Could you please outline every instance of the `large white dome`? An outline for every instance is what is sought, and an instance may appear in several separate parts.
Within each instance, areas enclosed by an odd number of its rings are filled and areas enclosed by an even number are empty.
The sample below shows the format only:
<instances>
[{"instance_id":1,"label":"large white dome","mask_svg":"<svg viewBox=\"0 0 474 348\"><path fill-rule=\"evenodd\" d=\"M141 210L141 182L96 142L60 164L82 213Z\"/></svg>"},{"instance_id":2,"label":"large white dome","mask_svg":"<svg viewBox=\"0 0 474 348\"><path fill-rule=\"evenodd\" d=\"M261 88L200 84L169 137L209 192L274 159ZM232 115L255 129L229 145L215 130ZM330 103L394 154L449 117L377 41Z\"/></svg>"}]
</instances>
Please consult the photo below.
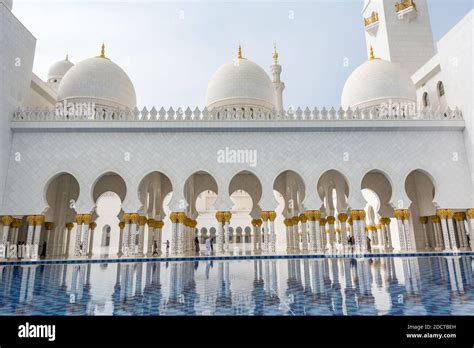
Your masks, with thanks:
<instances>
[{"instance_id":1,"label":"large white dome","mask_svg":"<svg viewBox=\"0 0 474 348\"><path fill-rule=\"evenodd\" d=\"M244 106L254 106L272 109L275 107L275 91L271 79L263 69L255 63L243 58L235 58L234 60L221 66L214 74L211 78L208 85L206 96L206 104L208 108L221 107Z\"/></svg>"},{"instance_id":2,"label":"large white dome","mask_svg":"<svg viewBox=\"0 0 474 348\"><path fill-rule=\"evenodd\" d=\"M48 72L48 82L56 82L53 80L58 80L63 78L63 77L69 70L71 68L75 65L67 59L69 58L65 59L57 62L53 64L50 68Z\"/></svg>"},{"instance_id":3,"label":"large white dome","mask_svg":"<svg viewBox=\"0 0 474 348\"><path fill-rule=\"evenodd\" d=\"M361 108L380 105L389 101L396 102L416 102L416 94L415 87L409 75L405 73L399 65L395 63L380 59L372 59L365 62L355 70L349 77L346 82L342 93L341 104L344 109L357 107Z\"/></svg>"},{"instance_id":4,"label":"large white dome","mask_svg":"<svg viewBox=\"0 0 474 348\"><path fill-rule=\"evenodd\" d=\"M58 92L58 101L81 102L93 102L98 105L108 107L128 108L133 109L136 105L136 96L134 87L130 79L124 70L110 60L104 57L93 57L80 62L70 69L63 78L60 84Z\"/></svg>"}]
</instances>

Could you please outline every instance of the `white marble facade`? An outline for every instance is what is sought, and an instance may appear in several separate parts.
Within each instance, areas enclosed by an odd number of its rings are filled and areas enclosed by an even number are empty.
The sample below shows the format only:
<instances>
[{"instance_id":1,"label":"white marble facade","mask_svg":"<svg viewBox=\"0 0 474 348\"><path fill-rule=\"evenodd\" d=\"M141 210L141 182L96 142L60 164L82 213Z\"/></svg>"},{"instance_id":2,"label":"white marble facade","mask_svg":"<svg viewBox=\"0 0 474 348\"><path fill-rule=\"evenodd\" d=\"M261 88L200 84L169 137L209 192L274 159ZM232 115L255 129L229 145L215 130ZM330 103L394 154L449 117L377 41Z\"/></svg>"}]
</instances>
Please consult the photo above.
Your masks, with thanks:
<instances>
[{"instance_id":1,"label":"white marble facade","mask_svg":"<svg viewBox=\"0 0 474 348\"><path fill-rule=\"evenodd\" d=\"M240 46L235 59L223 65L210 80L204 111L189 107L185 110L137 109L134 85L124 70L110 60L103 46L99 56L73 64L67 59L54 64L45 83L32 73L34 40L5 4L0 3L2 41L8 49L0 51L0 68L6 72L1 79L1 152L0 185L1 245L14 244L23 239L32 244L48 243L48 257L94 256L94 238L103 238L97 206L98 197L107 192L114 192L122 200L119 214L120 229L112 239L116 244L110 254L150 255L157 241L161 253L164 227L169 233L172 255L192 254L195 231L210 230L211 226L201 226L216 218L217 253L230 253L230 227L250 227L254 252L276 252L283 241L287 252L348 252L348 238L353 237L356 252L398 250L468 250L473 248L474 220L472 153L472 102L466 92L473 83L461 78L462 73L446 66L446 49L455 49L449 34L439 43L440 51L434 55L426 1L418 0L413 15L413 1L394 2L396 1L365 1L364 17L372 16L367 36L368 60L351 75L342 94L343 109L283 110L282 105L283 82L276 48L270 75L243 55ZM446 94L436 105L421 107L424 90L432 90L439 79L445 82ZM249 194L248 224L240 211L236 213L231 194L242 189ZM195 201L208 190L217 194L213 207L202 214ZM58 106L67 104L87 107L81 117L58 114ZM464 38L472 19L472 11L453 30ZM458 47L461 68L467 71L468 47ZM406 62L388 53L394 47L405 50L409 58ZM371 190L379 203L368 202L362 190ZM17 56L24 60L19 71L10 63ZM243 221L231 226L232 214ZM425 42L426 50L418 54L420 41ZM418 31L419 35L407 36L407 30ZM399 18L402 10L411 18Z\"/></svg>"}]
</instances>

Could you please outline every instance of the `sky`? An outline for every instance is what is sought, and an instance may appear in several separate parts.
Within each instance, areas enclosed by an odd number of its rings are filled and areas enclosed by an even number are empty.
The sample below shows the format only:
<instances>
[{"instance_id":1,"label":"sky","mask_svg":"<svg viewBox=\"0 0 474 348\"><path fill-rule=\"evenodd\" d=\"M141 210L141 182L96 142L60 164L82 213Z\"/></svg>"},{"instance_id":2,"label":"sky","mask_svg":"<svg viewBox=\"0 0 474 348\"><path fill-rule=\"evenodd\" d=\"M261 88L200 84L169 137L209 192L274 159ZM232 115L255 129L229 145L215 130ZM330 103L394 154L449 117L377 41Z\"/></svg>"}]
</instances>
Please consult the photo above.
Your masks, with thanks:
<instances>
[{"instance_id":1,"label":"sky","mask_svg":"<svg viewBox=\"0 0 474 348\"><path fill-rule=\"evenodd\" d=\"M282 79L285 83L284 106L338 107L343 86L350 73L366 59L364 28L362 22L363 0L304 0L289 2L275 0L245 1L181 1L51 0L14 0L13 12L38 40L33 72L45 80L49 67L56 61L63 59L67 52L74 63L99 54L101 43L105 42L107 56L124 69L134 83L139 107L200 107L204 105L206 90L209 79L219 66L233 59L240 43L245 57L259 64L270 74L273 44L276 43L282 68ZM436 42L472 8L472 0L428 0L434 38Z\"/></svg>"}]
</instances>

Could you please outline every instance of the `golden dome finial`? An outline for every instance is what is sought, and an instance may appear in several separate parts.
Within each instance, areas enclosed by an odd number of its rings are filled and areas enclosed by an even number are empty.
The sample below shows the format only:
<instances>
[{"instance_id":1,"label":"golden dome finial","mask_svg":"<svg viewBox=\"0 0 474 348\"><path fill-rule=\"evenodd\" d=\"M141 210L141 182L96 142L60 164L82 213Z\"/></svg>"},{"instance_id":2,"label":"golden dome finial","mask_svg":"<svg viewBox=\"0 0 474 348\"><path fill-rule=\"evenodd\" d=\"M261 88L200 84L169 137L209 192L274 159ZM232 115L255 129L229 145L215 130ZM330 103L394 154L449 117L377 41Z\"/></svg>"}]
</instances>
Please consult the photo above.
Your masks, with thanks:
<instances>
[{"instance_id":1,"label":"golden dome finial","mask_svg":"<svg viewBox=\"0 0 474 348\"><path fill-rule=\"evenodd\" d=\"M243 59L241 46L239 42L237 57L239 59Z\"/></svg>"},{"instance_id":2,"label":"golden dome finial","mask_svg":"<svg viewBox=\"0 0 474 348\"><path fill-rule=\"evenodd\" d=\"M279 55L276 48L276 43L274 43L274 50L272 56L274 60L275 64L279 63L278 62L278 59Z\"/></svg>"},{"instance_id":3,"label":"golden dome finial","mask_svg":"<svg viewBox=\"0 0 474 348\"><path fill-rule=\"evenodd\" d=\"M105 53L105 44L103 43L101 47L100 58L106 58Z\"/></svg>"},{"instance_id":4,"label":"golden dome finial","mask_svg":"<svg viewBox=\"0 0 474 348\"><path fill-rule=\"evenodd\" d=\"M370 60L372 60L376 59L375 56L374 51L372 46L370 46Z\"/></svg>"}]
</instances>

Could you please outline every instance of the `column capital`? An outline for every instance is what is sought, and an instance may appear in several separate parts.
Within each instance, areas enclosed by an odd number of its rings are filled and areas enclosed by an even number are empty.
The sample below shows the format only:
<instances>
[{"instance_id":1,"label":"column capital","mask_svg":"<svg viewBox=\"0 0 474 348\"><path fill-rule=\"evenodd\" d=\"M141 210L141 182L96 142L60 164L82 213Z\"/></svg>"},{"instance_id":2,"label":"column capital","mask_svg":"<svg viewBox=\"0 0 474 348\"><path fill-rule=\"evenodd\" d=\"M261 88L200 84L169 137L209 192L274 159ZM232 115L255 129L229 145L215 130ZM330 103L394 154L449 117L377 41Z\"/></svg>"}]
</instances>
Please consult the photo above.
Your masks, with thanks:
<instances>
[{"instance_id":1,"label":"column capital","mask_svg":"<svg viewBox=\"0 0 474 348\"><path fill-rule=\"evenodd\" d=\"M120 221L118 225L121 231L122 230L125 228L125 223L126 222L122 221L121 222Z\"/></svg>"},{"instance_id":2,"label":"column capital","mask_svg":"<svg viewBox=\"0 0 474 348\"><path fill-rule=\"evenodd\" d=\"M224 212L219 211L217 212L216 213L216 218L218 222L222 223L224 220Z\"/></svg>"},{"instance_id":3,"label":"column capital","mask_svg":"<svg viewBox=\"0 0 474 348\"><path fill-rule=\"evenodd\" d=\"M34 226L35 224L35 217L34 215L30 215L29 217L28 215L26 219L29 226Z\"/></svg>"},{"instance_id":4,"label":"column capital","mask_svg":"<svg viewBox=\"0 0 474 348\"><path fill-rule=\"evenodd\" d=\"M269 212L269 217L270 221L275 221L276 217L277 216L275 211L269 211L268 214Z\"/></svg>"},{"instance_id":5,"label":"column capital","mask_svg":"<svg viewBox=\"0 0 474 348\"><path fill-rule=\"evenodd\" d=\"M360 210L358 211L359 215L359 220L364 220L366 216L365 210Z\"/></svg>"},{"instance_id":6,"label":"column capital","mask_svg":"<svg viewBox=\"0 0 474 348\"><path fill-rule=\"evenodd\" d=\"M423 225L428 223L428 217L426 216L420 216L419 220L422 225L423 223Z\"/></svg>"},{"instance_id":7,"label":"column capital","mask_svg":"<svg viewBox=\"0 0 474 348\"><path fill-rule=\"evenodd\" d=\"M466 211L466 215L468 219L474 219L474 208L470 208L472 209L467 209Z\"/></svg>"},{"instance_id":8,"label":"column capital","mask_svg":"<svg viewBox=\"0 0 474 348\"><path fill-rule=\"evenodd\" d=\"M163 229L164 224L165 223L161 220L157 221L156 220L155 228L161 229L162 227Z\"/></svg>"},{"instance_id":9,"label":"column capital","mask_svg":"<svg viewBox=\"0 0 474 348\"><path fill-rule=\"evenodd\" d=\"M269 212L265 211L262 211L261 213L261 217L263 221L268 221L269 217Z\"/></svg>"},{"instance_id":10,"label":"column capital","mask_svg":"<svg viewBox=\"0 0 474 348\"><path fill-rule=\"evenodd\" d=\"M12 227L15 228L20 228L22 224L22 220L20 219L13 218Z\"/></svg>"},{"instance_id":11,"label":"column capital","mask_svg":"<svg viewBox=\"0 0 474 348\"><path fill-rule=\"evenodd\" d=\"M14 219L10 216L2 216L2 222L4 226L10 226L12 224L13 220Z\"/></svg>"},{"instance_id":12,"label":"column capital","mask_svg":"<svg viewBox=\"0 0 474 348\"><path fill-rule=\"evenodd\" d=\"M54 223L52 222L45 222L45 224L46 230L50 231L54 229Z\"/></svg>"},{"instance_id":13,"label":"column capital","mask_svg":"<svg viewBox=\"0 0 474 348\"><path fill-rule=\"evenodd\" d=\"M404 218L404 210L399 209L395 209L394 211L394 215L397 220L403 220Z\"/></svg>"},{"instance_id":14,"label":"column capital","mask_svg":"<svg viewBox=\"0 0 474 348\"><path fill-rule=\"evenodd\" d=\"M45 216L41 215L36 215L34 221L35 219L35 225L37 225L38 226L43 224L45 220Z\"/></svg>"},{"instance_id":15,"label":"column capital","mask_svg":"<svg viewBox=\"0 0 474 348\"><path fill-rule=\"evenodd\" d=\"M338 218L339 222L343 223L347 221L348 217L348 215L344 213L340 213L338 216Z\"/></svg>"},{"instance_id":16,"label":"column capital","mask_svg":"<svg viewBox=\"0 0 474 348\"><path fill-rule=\"evenodd\" d=\"M454 215L454 219L457 221L462 221L466 218L466 214L463 212L455 212Z\"/></svg>"},{"instance_id":17,"label":"column capital","mask_svg":"<svg viewBox=\"0 0 474 348\"><path fill-rule=\"evenodd\" d=\"M133 224L137 224L139 223L140 215L136 213L132 213L131 215L130 213L130 222Z\"/></svg>"},{"instance_id":18,"label":"column capital","mask_svg":"<svg viewBox=\"0 0 474 348\"><path fill-rule=\"evenodd\" d=\"M171 219L172 223L177 223L178 221L178 214L180 213L176 212L171 212L170 217L170 221Z\"/></svg>"},{"instance_id":19,"label":"column capital","mask_svg":"<svg viewBox=\"0 0 474 348\"><path fill-rule=\"evenodd\" d=\"M145 226L147 223L147 218L144 216L140 216L139 219L139 225L141 226Z\"/></svg>"},{"instance_id":20,"label":"column capital","mask_svg":"<svg viewBox=\"0 0 474 348\"><path fill-rule=\"evenodd\" d=\"M74 227L74 224L71 222L65 224L66 229L70 232Z\"/></svg>"},{"instance_id":21,"label":"column capital","mask_svg":"<svg viewBox=\"0 0 474 348\"><path fill-rule=\"evenodd\" d=\"M335 217L333 216L328 216L327 218L327 222L329 225L333 225L335 222Z\"/></svg>"},{"instance_id":22,"label":"column capital","mask_svg":"<svg viewBox=\"0 0 474 348\"><path fill-rule=\"evenodd\" d=\"M405 220L409 220L410 218L410 211L406 209L404 209L403 212L403 219Z\"/></svg>"},{"instance_id":23,"label":"column capital","mask_svg":"<svg viewBox=\"0 0 474 348\"><path fill-rule=\"evenodd\" d=\"M93 232L97 226L98 225L94 222L91 222L89 225L90 228Z\"/></svg>"},{"instance_id":24,"label":"column capital","mask_svg":"<svg viewBox=\"0 0 474 348\"><path fill-rule=\"evenodd\" d=\"M351 210L350 212L350 216L353 221L355 221L360 220L359 211L357 210Z\"/></svg>"},{"instance_id":25,"label":"column capital","mask_svg":"<svg viewBox=\"0 0 474 348\"><path fill-rule=\"evenodd\" d=\"M89 225L91 223L92 219L92 215L90 214L85 214L83 215L82 216L82 220L83 224Z\"/></svg>"},{"instance_id":26,"label":"column capital","mask_svg":"<svg viewBox=\"0 0 474 348\"><path fill-rule=\"evenodd\" d=\"M437 216L441 219L446 219L448 215L447 210L445 209L438 209L437 212Z\"/></svg>"},{"instance_id":27,"label":"column capital","mask_svg":"<svg viewBox=\"0 0 474 348\"><path fill-rule=\"evenodd\" d=\"M131 214L127 213L124 213L122 217L122 219L124 223L125 224L129 224L131 220Z\"/></svg>"},{"instance_id":28,"label":"column capital","mask_svg":"<svg viewBox=\"0 0 474 348\"><path fill-rule=\"evenodd\" d=\"M308 219L305 214L300 214L298 218L301 223L305 223L309 220Z\"/></svg>"},{"instance_id":29,"label":"column capital","mask_svg":"<svg viewBox=\"0 0 474 348\"><path fill-rule=\"evenodd\" d=\"M227 211L225 212L224 213L224 221L226 222L230 222L230 220L232 216L231 212Z\"/></svg>"},{"instance_id":30,"label":"column capital","mask_svg":"<svg viewBox=\"0 0 474 348\"><path fill-rule=\"evenodd\" d=\"M450 219L452 219L454 217L454 213L453 209L446 209L447 214L447 218Z\"/></svg>"},{"instance_id":31,"label":"column capital","mask_svg":"<svg viewBox=\"0 0 474 348\"><path fill-rule=\"evenodd\" d=\"M177 215L177 219L179 223L184 224L186 221L187 217L185 213L183 212L178 212Z\"/></svg>"},{"instance_id":32,"label":"column capital","mask_svg":"<svg viewBox=\"0 0 474 348\"><path fill-rule=\"evenodd\" d=\"M83 216L82 214L78 214L77 213L76 218L75 220L78 225L82 225L83 220ZM29 224L30 224L29 220L28 223ZM28 217L29 219L29 216Z\"/></svg>"},{"instance_id":33,"label":"column capital","mask_svg":"<svg viewBox=\"0 0 474 348\"><path fill-rule=\"evenodd\" d=\"M432 223L440 223L440 217L436 215L432 216L431 215L431 219Z\"/></svg>"},{"instance_id":34,"label":"column capital","mask_svg":"<svg viewBox=\"0 0 474 348\"><path fill-rule=\"evenodd\" d=\"M324 225L322 226L326 225L326 221L327 222L325 218L323 217L322 216L319 220L320 225Z\"/></svg>"}]
</instances>

